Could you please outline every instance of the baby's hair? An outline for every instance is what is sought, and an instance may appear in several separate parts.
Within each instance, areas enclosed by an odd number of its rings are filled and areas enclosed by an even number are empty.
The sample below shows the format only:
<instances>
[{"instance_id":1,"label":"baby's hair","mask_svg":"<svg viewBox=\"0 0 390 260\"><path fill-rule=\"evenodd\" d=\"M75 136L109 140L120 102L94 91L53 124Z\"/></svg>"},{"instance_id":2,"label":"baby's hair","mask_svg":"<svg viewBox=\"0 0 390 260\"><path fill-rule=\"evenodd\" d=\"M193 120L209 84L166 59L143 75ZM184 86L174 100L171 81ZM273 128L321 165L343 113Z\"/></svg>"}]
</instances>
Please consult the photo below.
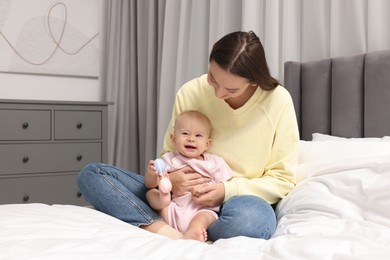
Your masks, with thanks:
<instances>
[{"instance_id":1,"label":"baby's hair","mask_svg":"<svg viewBox=\"0 0 390 260\"><path fill-rule=\"evenodd\" d=\"M211 135L212 126L211 122L208 117L201 112L196 110L186 110L178 115L175 121L174 128L175 130L178 121L181 117L185 116L192 117L201 121L202 121L202 123L206 125L208 129L208 134Z\"/></svg>"}]
</instances>

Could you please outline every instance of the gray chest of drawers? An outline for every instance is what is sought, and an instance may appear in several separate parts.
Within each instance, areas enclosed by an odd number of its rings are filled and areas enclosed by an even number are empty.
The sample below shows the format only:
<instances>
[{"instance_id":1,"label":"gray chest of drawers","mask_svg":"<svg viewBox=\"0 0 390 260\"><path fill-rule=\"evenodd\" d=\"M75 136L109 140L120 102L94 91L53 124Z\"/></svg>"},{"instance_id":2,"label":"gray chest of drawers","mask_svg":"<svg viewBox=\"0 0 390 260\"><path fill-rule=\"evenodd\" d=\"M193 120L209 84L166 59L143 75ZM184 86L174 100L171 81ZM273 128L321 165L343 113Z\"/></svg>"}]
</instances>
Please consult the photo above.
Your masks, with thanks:
<instances>
[{"instance_id":1,"label":"gray chest of drawers","mask_svg":"<svg viewBox=\"0 0 390 260\"><path fill-rule=\"evenodd\" d=\"M76 183L77 174L88 162L107 162L107 110L109 103L97 102L38 101L18 100L0 100L0 204L13 203L34 203L88 205L78 190Z\"/></svg>"}]
</instances>

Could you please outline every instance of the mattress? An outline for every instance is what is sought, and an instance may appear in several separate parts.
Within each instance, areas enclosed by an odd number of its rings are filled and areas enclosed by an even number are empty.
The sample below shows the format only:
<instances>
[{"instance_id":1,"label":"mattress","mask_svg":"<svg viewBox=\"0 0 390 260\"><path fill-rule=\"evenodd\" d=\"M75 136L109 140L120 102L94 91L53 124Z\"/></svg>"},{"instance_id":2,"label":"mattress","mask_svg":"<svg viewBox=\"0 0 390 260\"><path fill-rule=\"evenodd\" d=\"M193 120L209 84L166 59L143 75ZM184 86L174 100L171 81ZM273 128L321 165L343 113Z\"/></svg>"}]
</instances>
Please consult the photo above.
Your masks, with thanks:
<instances>
[{"instance_id":1,"label":"mattress","mask_svg":"<svg viewBox=\"0 0 390 260\"><path fill-rule=\"evenodd\" d=\"M275 234L269 240L240 237L218 240L213 243L205 243L193 240L173 240L133 226L91 208L70 205L16 204L0 205L0 259L163 259L344 259L390 259L390 212L388 208L390 204L390 137L373 139L363 138L353 139L324 140L300 141L299 163L296 168L298 184L278 205L276 209L278 224Z\"/></svg>"}]
</instances>

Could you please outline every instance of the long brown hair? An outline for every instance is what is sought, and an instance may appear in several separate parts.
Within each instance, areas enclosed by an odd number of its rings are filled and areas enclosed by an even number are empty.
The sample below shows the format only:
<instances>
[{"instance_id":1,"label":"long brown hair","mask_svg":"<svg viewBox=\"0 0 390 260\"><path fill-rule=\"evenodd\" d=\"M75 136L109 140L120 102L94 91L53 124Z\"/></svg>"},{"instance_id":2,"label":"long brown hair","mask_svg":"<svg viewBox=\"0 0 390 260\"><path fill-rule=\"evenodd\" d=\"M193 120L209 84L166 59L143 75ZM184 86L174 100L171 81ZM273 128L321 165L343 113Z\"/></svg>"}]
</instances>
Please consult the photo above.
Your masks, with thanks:
<instances>
[{"instance_id":1,"label":"long brown hair","mask_svg":"<svg viewBox=\"0 0 390 260\"><path fill-rule=\"evenodd\" d=\"M209 58L209 62L214 61L225 70L241 77L248 79L250 83L258 86L264 90L271 90L277 87L280 83L270 75L268 66L266 61L264 49L259 39L253 31L248 32L237 31L228 34L224 36L214 44Z\"/></svg>"}]
</instances>

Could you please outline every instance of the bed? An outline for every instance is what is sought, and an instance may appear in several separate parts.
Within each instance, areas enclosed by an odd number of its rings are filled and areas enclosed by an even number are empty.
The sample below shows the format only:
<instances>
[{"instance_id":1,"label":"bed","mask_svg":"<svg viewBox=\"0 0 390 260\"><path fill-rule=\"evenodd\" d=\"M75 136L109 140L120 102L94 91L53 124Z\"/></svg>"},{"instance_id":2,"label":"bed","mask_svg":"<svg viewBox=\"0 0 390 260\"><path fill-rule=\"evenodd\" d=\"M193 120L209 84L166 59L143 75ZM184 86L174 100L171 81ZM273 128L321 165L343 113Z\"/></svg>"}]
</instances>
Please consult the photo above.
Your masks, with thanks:
<instances>
[{"instance_id":1,"label":"bed","mask_svg":"<svg viewBox=\"0 0 390 260\"><path fill-rule=\"evenodd\" d=\"M218 240L212 244L186 240L171 240L129 225L121 221L90 208L68 205L24 204L0 205L0 259L230 259L365 259L390 259L390 116L390 51L378 51L360 55L300 63L288 61L285 65L285 85L294 99L301 136L297 174L297 185L277 206L278 225L274 236L268 240L239 237Z\"/></svg>"}]
</instances>

